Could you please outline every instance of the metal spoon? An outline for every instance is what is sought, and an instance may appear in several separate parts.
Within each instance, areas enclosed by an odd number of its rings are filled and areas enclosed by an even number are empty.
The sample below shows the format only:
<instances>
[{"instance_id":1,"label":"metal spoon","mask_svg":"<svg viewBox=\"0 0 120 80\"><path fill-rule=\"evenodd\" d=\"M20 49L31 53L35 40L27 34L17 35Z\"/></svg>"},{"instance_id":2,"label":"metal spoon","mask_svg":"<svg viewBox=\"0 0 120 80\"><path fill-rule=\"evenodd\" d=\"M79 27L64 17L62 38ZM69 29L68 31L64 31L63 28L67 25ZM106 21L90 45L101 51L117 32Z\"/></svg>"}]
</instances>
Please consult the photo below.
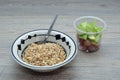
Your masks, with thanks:
<instances>
[{"instance_id":1,"label":"metal spoon","mask_svg":"<svg viewBox=\"0 0 120 80\"><path fill-rule=\"evenodd\" d=\"M47 34L45 34L45 39L42 41L34 42L38 44L45 43L46 43L46 42L50 34L50 32L51 32L55 22L58 16L59 15L56 15L51 25L48 30Z\"/></svg>"}]
</instances>

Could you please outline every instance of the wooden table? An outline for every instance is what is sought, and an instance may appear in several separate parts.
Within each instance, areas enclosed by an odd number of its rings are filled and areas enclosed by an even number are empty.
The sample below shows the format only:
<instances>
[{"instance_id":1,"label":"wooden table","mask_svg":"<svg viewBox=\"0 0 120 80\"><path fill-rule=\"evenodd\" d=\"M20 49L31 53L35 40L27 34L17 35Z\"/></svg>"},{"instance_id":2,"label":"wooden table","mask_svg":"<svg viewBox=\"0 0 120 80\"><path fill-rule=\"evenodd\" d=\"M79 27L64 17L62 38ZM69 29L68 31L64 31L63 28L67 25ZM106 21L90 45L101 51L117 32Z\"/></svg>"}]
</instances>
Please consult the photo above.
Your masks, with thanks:
<instances>
[{"instance_id":1,"label":"wooden table","mask_svg":"<svg viewBox=\"0 0 120 80\"><path fill-rule=\"evenodd\" d=\"M103 34L100 50L94 53L84 53L80 51L78 51L78 53L74 60L70 63L65 66L58 69L52 72L46 73L40 73L32 71L28 69L22 67L13 60L11 56L11 52L10 49L13 42L18 36L28 31L36 29L43 29L43 28L47 29L51 23L52 19L53 21L54 16L40 15L42 16L0 16L0 80L120 80L120 21L120 16L98 16L106 21L108 25L108 27ZM73 22L78 16L65 15L63 16L60 15L57 20L56 25L55 23L54 29L59 30L69 35L75 40L76 40L75 31L73 27Z\"/></svg>"}]
</instances>

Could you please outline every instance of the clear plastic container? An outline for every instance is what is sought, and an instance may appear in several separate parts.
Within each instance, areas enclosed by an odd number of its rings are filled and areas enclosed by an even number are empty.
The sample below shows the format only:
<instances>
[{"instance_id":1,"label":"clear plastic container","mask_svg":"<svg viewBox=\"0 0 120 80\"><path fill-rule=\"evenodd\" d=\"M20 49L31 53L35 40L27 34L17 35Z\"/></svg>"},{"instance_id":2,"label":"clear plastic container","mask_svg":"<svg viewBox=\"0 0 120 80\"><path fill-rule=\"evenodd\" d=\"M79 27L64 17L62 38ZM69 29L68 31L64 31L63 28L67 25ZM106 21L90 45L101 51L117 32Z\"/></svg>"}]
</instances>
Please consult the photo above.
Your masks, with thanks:
<instances>
[{"instance_id":1,"label":"clear plastic container","mask_svg":"<svg viewBox=\"0 0 120 80\"><path fill-rule=\"evenodd\" d=\"M73 24L76 30L77 41L78 47L79 49L85 52L93 52L97 51L100 47L101 41L102 33L105 29L107 25L106 25L105 21L97 17L91 16L82 16L84 17L77 18L74 22ZM97 32L86 32L81 30L76 27L79 25L81 25L79 24L85 22L85 21L89 23L93 21L96 22L96 26L99 27L99 26L102 27L102 30ZM86 39L82 38L81 37L82 35L84 37L85 35Z\"/></svg>"}]
</instances>

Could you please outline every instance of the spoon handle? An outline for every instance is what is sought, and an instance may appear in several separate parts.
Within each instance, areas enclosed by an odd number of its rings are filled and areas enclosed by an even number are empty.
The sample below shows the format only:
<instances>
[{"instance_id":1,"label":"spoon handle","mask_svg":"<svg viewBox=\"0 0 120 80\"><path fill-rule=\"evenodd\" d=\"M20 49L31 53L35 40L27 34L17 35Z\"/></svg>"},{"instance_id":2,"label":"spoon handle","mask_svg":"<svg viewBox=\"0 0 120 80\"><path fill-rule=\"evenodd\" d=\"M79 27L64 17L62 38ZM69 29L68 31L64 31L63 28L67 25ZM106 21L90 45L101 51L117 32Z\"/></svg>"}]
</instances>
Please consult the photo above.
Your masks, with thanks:
<instances>
[{"instance_id":1,"label":"spoon handle","mask_svg":"<svg viewBox=\"0 0 120 80\"><path fill-rule=\"evenodd\" d=\"M46 40L49 36L53 26L58 16L59 15L56 15L49 29L48 30L48 31L45 37L45 42Z\"/></svg>"}]
</instances>

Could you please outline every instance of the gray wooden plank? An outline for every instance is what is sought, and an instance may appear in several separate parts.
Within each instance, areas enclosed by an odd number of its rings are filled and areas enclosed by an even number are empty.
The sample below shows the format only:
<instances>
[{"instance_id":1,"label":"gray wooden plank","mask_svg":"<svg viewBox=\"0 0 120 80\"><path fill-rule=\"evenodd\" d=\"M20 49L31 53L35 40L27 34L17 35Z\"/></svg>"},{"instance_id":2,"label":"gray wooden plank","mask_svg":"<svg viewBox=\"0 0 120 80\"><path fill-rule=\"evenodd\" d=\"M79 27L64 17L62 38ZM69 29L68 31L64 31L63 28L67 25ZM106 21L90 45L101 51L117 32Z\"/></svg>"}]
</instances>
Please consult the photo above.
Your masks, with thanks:
<instances>
[{"instance_id":1,"label":"gray wooden plank","mask_svg":"<svg viewBox=\"0 0 120 80\"><path fill-rule=\"evenodd\" d=\"M45 28L47 29L51 23L52 19L53 21L54 16L50 16L42 15L40 16L0 16L0 62L0 80L7 80L5 79L14 80L27 80L25 79L34 80L59 80L80 80L78 79L85 80L118 80L120 79L119 74L120 76L120 48L120 40L119 42L120 36L120 31L119 22L120 16L108 16L102 15L104 16L97 16L102 18L107 22L108 26L107 30L104 33L100 50L94 53L84 53L80 51L78 51L78 53L76 57L72 62L65 66L59 69L49 73L40 73L34 72L28 69L24 68L19 65L14 61L13 60L10 54L11 54L11 52L10 48L14 40L20 35L28 31L35 29ZM69 16L71 15L62 16L60 15L57 20L56 25L55 23L54 29L59 30L69 35L75 40L76 40L75 31L73 25L73 21L74 19L80 16Z\"/></svg>"},{"instance_id":2,"label":"gray wooden plank","mask_svg":"<svg viewBox=\"0 0 120 80\"><path fill-rule=\"evenodd\" d=\"M66 15L97 15L97 16L102 14L105 15L119 15L120 9L120 4L119 6L120 1L118 0L105 0L107 1L101 0L83 0L85 1L81 0L43 0L45 1L41 0L33 0L35 1L31 0L0 0L0 15L3 16L9 15L12 16L20 16L41 15L53 15L57 14Z\"/></svg>"},{"instance_id":3,"label":"gray wooden plank","mask_svg":"<svg viewBox=\"0 0 120 80\"><path fill-rule=\"evenodd\" d=\"M110 68L106 67L108 68L98 67L64 67L59 69L59 71L57 71L49 73L38 73L31 71L29 71L23 68L19 67L15 68L17 67L13 67L16 69L11 69L8 67L7 66L4 72L3 72L4 74L0 77L2 77L1 80L5 80L9 78L9 80L27 80L25 79L34 80L42 80L40 79L45 80L43 79L48 80L55 80L53 79L57 80L55 79L60 80L80 80L78 79L85 80L100 80L98 79L102 80L100 79L105 80L111 80L116 79L114 80L119 80L119 76L120 74L119 70L120 68ZM6 70L9 69L11 70ZM9 74L10 73L12 74ZM11 77L12 76L14 77Z\"/></svg>"}]
</instances>

